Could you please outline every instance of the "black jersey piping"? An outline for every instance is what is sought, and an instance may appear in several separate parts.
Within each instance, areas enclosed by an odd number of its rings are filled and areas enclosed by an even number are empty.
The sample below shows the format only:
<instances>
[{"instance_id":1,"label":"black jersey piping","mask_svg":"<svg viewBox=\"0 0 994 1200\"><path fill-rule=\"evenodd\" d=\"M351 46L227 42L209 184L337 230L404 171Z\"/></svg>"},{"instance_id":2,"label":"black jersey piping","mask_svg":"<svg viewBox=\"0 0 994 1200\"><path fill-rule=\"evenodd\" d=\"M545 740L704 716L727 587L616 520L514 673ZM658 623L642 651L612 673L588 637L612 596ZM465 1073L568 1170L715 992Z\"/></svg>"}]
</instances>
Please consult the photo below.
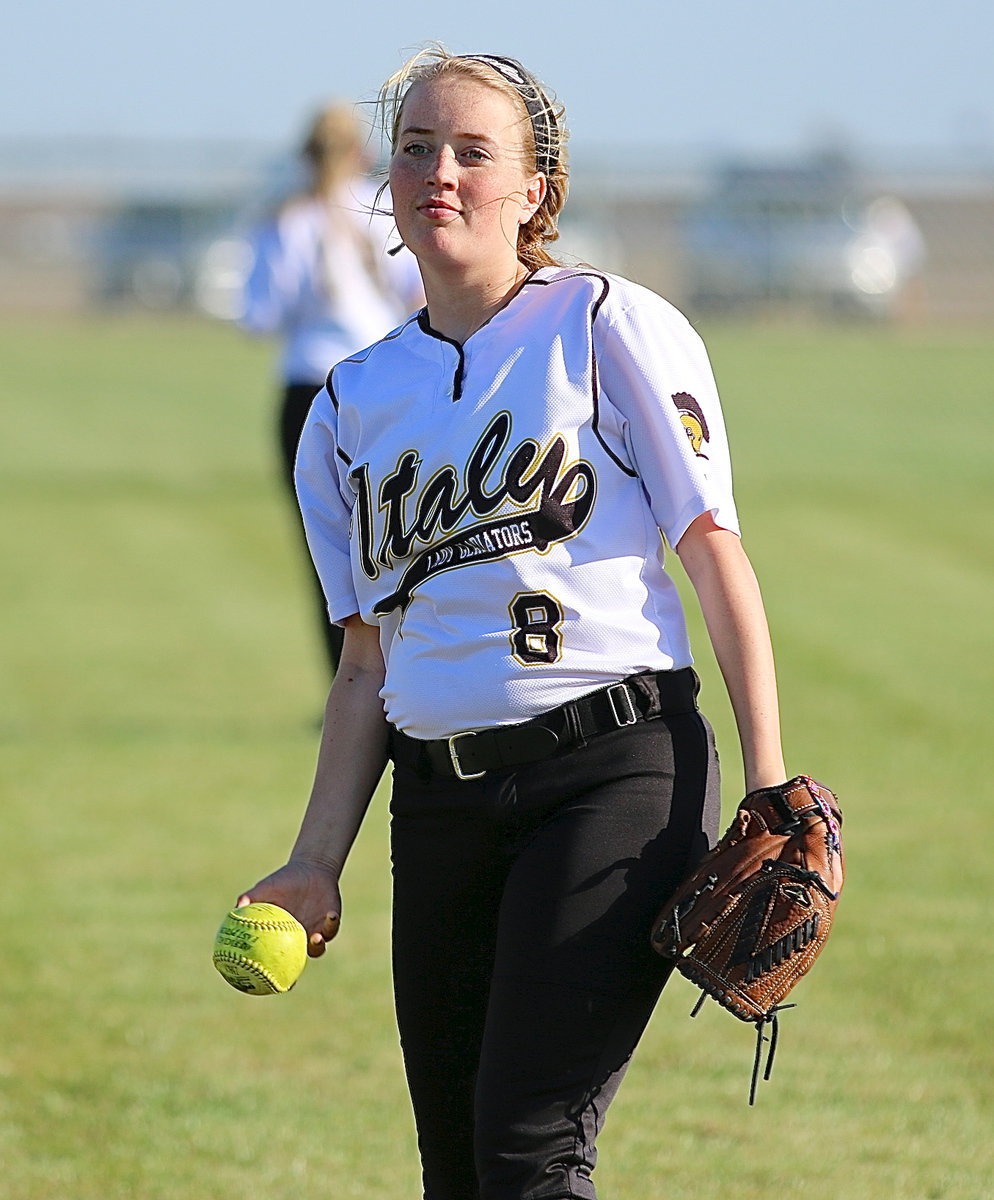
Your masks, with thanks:
<instances>
[{"instance_id":1,"label":"black jersey piping","mask_svg":"<svg viewBox=\"0 0 994 1200\"><path fill-rule=\"evenodd\" d=\"M457 402L462 396L465 372L465 360L464 343L460 343L436 330L430 325L427 306L416 314L418 325L426 335L456 347L458 359L453 381L452 402ZM483 329L507 307L527 284L532 281L535 272L530 272L509 294L491 316L468 336L473 337Z\"/></svg>"},{"instance_id":2,"label":"black jersey piping","mask_svg":"<svg viewBox=\"0 0 994 1200\"><path fill-rule=\"evenodd\" d=\"M452 403L458 402L462 394L465 370L465 354L461 343L441 333L430 326L427 309L423 308L417 315L418 325L425 334L437 340L448 344L454 347L458 357L453 379L452 394Z\"/></svg>"},{"instance_id":3,"label":"black jersey piping","mask_svg":"<svg viewBox=\"0 0 994 1200\"><path fill-rule=\"evenodd\" d=\"M610 291L610 282L606 276L596 271L576 270L555 279L545 279L531 278L525 282L550 286L565 280L579 277L599 280L601 285L601 293L591 306L590 313L591 394L593 412L592 425L595 435L609 458L629 477L636 478L638 474L636 470L629 466L617 456L608 444L600 431L599 376L596 353L594 346L594 324L601 308Z\"/></svg>"}]
</instances>

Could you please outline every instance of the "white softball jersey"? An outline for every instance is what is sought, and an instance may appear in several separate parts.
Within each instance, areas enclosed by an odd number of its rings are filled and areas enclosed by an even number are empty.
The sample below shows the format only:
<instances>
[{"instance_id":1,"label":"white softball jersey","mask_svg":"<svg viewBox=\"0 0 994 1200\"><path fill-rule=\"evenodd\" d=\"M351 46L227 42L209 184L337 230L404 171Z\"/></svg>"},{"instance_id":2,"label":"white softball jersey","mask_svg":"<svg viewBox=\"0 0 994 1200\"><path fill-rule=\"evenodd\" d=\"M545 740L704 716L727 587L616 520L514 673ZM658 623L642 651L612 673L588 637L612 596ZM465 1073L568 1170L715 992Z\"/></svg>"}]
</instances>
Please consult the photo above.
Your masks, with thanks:
<instances>
[{"instance_id":1,"label":"white softball jersey","mask_svg":"<svg viewBox=\"0 0 994 1200\"><path fill-rule=\"evenodd\" d=\"M714 379L703 344L684 317L654 293L625 280L589 269L543 268L532 274L506 305L461 345L433 331L424 310L370 348L334 366L310 413L297 458L297 489L307 536L333 621L355 614L378 628L387 672L382 695L388 720L413 737L428 738L524 720L638 671L683 668L692 662L681 602L664 565L664 541L674 547L695 517L710 511L718 525L738 533L727 442Z\"/></svg>"},{"instance_id":2,"label":"white softball jersey","mask_svg":"<svg viewBox=\"0 0 994 1200\"><path fill-rule=\"evenodd\" d=\"M286 204L273 220L258 228L252 238L253 263L244 285L239 323L251 333L282 335L281 378L288 383L312 383L318 391L332 365L380 337L408 315L422 297L420 276L415 258L406 249L392 258L385 253L391 241L396 242L393 219L377 211L375 187L364 179L354 179L344 186L333 207L317 197L300 197Z\"/></svg>"}]
</instances>

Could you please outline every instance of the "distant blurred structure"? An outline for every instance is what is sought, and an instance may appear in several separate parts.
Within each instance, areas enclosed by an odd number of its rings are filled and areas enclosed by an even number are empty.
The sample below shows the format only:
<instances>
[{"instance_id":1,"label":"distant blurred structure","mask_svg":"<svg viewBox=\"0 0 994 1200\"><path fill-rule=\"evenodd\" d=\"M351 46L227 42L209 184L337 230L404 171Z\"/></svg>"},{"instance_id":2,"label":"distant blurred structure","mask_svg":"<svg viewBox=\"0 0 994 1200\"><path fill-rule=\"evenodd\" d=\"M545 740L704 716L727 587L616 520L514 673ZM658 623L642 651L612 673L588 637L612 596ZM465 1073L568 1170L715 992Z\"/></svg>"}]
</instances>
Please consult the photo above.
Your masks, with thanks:
<instances>
[{"instance_id":1,"label":"distant blurred structure","mask_svg":"<svg viewBox=\"0 0 994 1200\"><path fill-rule=\"evenodd\" d=\"M924 237L906 205L894 195L874 195L852 162L835 153L804 162L776 165L730 164L721 169L712 187L700 201L689 205L683 223L686 300L691 309L723 312L790 307L823 316L894 318L907 309L908 297L919 277L925 254Z\"/></svg>"},{"instance_id":2,"label":"distant blurred structure","mask_svg":"<svg viewBox=\"0 0 994 1200\"><path fill-rule=\"evenodd\" d=\"M184 202L138 199L110 209L92 236L87 289L92 302L102 307L135 305L152 310L198 307L214 317L232 316L233 298L247 267L247 251L241 239L232 234L233 215L230 202L189 200Z\"/></svg>"},{"instance_id":3,"label":"distant blurred structure","mask_svg":"<svg viewBox=\"0 0 994 1200\"><path fill-rule=\"evenodd\" d=\"M566 260L582 259L641 280L696 317L717 307L893 320L994 322L994 163L983 153L953 161L869 165L809 156L782 163L677 164L652 174L617 168L577 151L560 247ZM229 318L245 268L245 233L260 213L260 197L285 194L292 166L286 155L258 145L0 143L0 310L73 310L106 305L198 311ZM918 287L904 285L918 264Z\"/></svg>"},{"instance_id":4,"label":"distant blurred structure","mask_svg":"<svg viewBox=\"0 0 994 1200\"><path fill-rule=\"evenodd\" d=\"M256 194L261 179L275 178L281 168L269 150L255 145L121 140L54 139L46 142L0 140L0 310L57 310L116 307L159 310L197 308L207 311L226 302L213 291L224 278L224 259L240 252L237 236L229 243L249 196Z\"/></svg>"}]
</instances>

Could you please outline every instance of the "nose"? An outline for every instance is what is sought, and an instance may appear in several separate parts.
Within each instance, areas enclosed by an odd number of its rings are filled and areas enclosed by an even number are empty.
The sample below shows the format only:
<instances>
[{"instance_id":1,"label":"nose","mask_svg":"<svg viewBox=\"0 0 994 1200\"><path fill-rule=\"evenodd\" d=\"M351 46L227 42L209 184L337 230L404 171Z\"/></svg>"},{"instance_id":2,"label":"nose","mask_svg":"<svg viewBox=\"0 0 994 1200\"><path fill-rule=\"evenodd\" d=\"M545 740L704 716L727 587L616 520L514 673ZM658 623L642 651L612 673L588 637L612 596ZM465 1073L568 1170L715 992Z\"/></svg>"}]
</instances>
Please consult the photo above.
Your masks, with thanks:
<instances>
[{"instance_id":1,"label":"nose","mask_svg":"<svg viewBox=\"0 0 994 1200\"><path fill-rule=\"evenodd\" d=\"M425 182L442 189L451 190L457 186L456 156L450 147L442 146L438 150L430 162L427 176Z\"/></svg>"}]
</instances>

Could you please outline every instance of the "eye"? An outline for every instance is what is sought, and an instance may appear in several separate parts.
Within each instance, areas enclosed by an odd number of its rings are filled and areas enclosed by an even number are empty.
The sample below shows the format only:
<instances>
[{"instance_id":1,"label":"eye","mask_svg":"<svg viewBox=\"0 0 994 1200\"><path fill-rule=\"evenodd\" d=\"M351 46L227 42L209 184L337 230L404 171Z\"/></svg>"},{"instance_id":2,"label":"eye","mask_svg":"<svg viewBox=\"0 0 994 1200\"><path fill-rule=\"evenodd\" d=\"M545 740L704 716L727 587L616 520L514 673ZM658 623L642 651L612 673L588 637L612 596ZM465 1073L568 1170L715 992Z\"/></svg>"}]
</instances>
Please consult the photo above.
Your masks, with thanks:
<instances>
[{"instance_id":1,"label":"eye","mask_svg":"<svg viewBox=\"0 0 994 1200\"><path fill-rule=\"evenodd\" d=\"M489 158L485 151L477 147L470 147L463 151L463 157L467 158L474 162L486 162Z\"/></svg>"},{"instance_id":2,"label":"eye","mask_svg":"<svg viewBox=\"0 0 994 1200\"><path fill-rule=\"evenodd\" d=\"M422 157L430 152L428 147L424 143L418 142L412 142L404 145L401 152L406 156L415 157Z\"/></svg>"}]
</instances>

